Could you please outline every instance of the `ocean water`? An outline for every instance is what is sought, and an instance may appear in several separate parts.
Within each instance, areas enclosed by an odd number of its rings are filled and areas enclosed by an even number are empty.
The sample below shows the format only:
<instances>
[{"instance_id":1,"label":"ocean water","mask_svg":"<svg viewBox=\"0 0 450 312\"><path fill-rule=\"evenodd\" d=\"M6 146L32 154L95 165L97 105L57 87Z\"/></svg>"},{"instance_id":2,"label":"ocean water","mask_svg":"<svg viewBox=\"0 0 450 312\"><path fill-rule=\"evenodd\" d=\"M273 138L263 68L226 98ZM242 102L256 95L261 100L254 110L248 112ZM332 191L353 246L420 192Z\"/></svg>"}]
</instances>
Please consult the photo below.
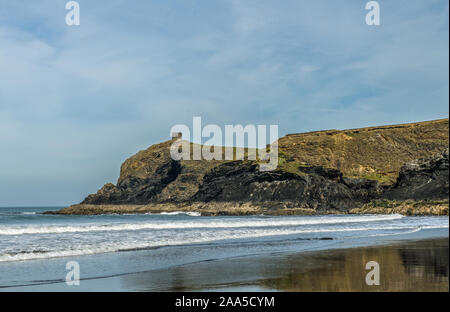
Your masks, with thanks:
<instances>
[{"instance_id":1,"label":"ocean water","mask_svg":"<svg viewBox=\"0 0 450 312\"><path fill-rule=\"evenodd\" d=\"M66 275L66 262L75 260L80 263L82 279L94 279L146 271L197 262L262 254L303 251L354 246L364 244L375 244L385 240L397 240L435 236L448 236L449 217L409 217L398 215L336 215L314 216L273 216L211 217L201 216L197 213L177 213L80 216L44 215L44 211L59 209L45 207L35 208L25 207L21 208L0 208L0 289L18 286L38 285L63 282Z\"/></svg>"}]
</instances>

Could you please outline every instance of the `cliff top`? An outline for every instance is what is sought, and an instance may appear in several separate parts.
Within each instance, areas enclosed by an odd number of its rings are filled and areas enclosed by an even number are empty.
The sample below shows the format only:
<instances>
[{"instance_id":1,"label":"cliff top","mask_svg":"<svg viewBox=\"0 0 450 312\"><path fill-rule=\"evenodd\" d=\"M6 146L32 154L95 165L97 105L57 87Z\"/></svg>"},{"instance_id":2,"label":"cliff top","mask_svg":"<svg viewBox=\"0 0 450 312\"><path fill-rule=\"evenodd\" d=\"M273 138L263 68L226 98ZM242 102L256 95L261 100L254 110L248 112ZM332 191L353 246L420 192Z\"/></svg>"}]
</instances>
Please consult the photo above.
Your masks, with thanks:
<instances>
[{"instance_id":1,"label":"cliff top","mask_svg":"<svg viewBox=\"0 0 450 312\"><path fill-rule=\"evenodd\" d=\"M423 122L343 130L329 130L287 135L279 140L280 169L295 172L299 166L320 166L339 169L346 176L376 180L382 183L390 183L394 182L402 165L411 160L428 157L447 148L449 144L449 118Z\"/></svg>"}]
</instances>

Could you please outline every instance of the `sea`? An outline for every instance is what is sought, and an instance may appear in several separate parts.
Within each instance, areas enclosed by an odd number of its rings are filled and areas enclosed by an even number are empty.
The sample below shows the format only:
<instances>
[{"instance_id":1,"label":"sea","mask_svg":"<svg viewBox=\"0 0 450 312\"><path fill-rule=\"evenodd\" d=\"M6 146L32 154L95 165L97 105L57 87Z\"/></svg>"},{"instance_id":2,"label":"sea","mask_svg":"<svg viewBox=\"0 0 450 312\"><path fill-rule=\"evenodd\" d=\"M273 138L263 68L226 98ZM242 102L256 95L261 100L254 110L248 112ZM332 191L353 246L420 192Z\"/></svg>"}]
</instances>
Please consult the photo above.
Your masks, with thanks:
<instances>
[{"instance_id":1,"label":"sea","mask_svg":"<svg viewBox=\"0 0 450 312\"><path fill-rule=\"evenodd\" d=\"M262 255L268 255L373 245L394 241L448 237L449 216L436 216L414 217L395 214L385 215L332 215L310 216L203 216L198 213L173 212L169 213L84 215L60 215L42 214L46 211L57 210L63 207L0 207L0 291L17 289L24 290L38 289L40 285L65 284L71 267L68 263L77 262L81 281L93 280L170 268L197 262ZM103 285L105 290L109 290L108 285Z\"/></svg>"}]
</instances>

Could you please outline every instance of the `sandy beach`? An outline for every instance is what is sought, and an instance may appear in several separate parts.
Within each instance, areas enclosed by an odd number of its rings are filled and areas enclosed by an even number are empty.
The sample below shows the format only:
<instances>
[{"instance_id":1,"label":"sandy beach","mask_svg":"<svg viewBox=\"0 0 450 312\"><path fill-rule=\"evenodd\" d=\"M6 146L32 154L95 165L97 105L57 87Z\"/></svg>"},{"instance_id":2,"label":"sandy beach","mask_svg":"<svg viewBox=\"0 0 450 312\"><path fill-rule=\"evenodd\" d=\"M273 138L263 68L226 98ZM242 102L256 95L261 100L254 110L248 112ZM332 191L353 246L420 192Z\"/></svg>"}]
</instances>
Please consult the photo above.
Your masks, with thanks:
<instances>
[{"instance_id":1,"label":"sandy beach","mask_svg":"<svg viewBox=\"0 0 450 312\"><path fill-rule=\"evenodd\" d=\"M276 255L256 257L248 257L217 261L211 261L188 265L166 270L159 270L143 274L126 276L122 277L123 283L132 289L150 291L312 291L449 291L448 278L449 269L448 262L448 239L435 239L392 244L384 246L376 246L300 253L289 255ZM365 277L368 272L363 266L369 261L376 261L380 263L380 285L368 286L365 282Z\"/></svg>"},{"instance_id":2,"label":"sandy beach","mask_svg":"<svg viewBox=\"0 0 450 312\"><path fill-rule=\"evenodd\" d=\"M4 288L3 291L186 291L287 291L291 292L328 291L334 292L411 291L449 291L448 276L449 272L448 253L449 238L437 238L403 241L393 241L387 244L365 247L343 248L295 253L270 254L205 261L149 271L95 279L82 280L79 287L69 287L64 283L54 283L24 287ZM364 280L369 271L364 268L367 261L377 261L380 265L380 285L368 286Z\"/></svg>"}]
</instances>

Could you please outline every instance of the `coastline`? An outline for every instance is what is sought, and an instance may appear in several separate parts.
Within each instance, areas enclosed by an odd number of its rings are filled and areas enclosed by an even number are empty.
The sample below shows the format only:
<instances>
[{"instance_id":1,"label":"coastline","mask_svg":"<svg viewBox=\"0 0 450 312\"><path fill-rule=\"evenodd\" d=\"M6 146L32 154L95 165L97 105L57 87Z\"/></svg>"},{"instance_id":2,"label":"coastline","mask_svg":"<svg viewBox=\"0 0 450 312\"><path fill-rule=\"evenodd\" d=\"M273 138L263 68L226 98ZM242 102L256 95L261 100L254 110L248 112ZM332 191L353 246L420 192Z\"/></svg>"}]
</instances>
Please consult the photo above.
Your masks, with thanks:
<instances>
[{"instance_id":1,"label":"coastline","mask_svg":"<svg viewBox=\"0 0 450 312\"><path fill-rule=\"evenodd\" d=\"M400 214L408 216L449 216L449 174L448 119L427 122L346 130L332 130L288 135L278 140L279 150L278 167L273 171L260 171L258 161L245 159L231 161L184 158L180 160L173 159L169 151L177 138L150 146L127 159L121 166L119 177L116 184L106 183L95 193L90 194L80 203L48 214L78 215L149 213L194 212L206 216L235 216L258 215L283 216L292 215L359 214Z\"/></svg>"},{"instance_id":2,"label":"coastline","mask_svg":"<svg viewBox=\"0 0 450 312\"><path fill-rule=\"evenodd\" d=\"M98 205L90 204L78 204L67 207L57 211L47 211L46 214L77 215L120 214L125 214L187 212L192 212L199 213L203 216L234 216L257 215L283 216L290 215L315 215L338 214L399 214L409 216L449 216L449 200L419 201L390 201L384 200L371 202L360 207L347 210L339 210L335 209L323 210L316 210L309 208L298 207L294 203L286 202L265 202L261 203L241 202L214 202L204 203L200 202L192 203L159 203L144 205L112 205L102 204Z\"/></svg>"}]
</instances>

